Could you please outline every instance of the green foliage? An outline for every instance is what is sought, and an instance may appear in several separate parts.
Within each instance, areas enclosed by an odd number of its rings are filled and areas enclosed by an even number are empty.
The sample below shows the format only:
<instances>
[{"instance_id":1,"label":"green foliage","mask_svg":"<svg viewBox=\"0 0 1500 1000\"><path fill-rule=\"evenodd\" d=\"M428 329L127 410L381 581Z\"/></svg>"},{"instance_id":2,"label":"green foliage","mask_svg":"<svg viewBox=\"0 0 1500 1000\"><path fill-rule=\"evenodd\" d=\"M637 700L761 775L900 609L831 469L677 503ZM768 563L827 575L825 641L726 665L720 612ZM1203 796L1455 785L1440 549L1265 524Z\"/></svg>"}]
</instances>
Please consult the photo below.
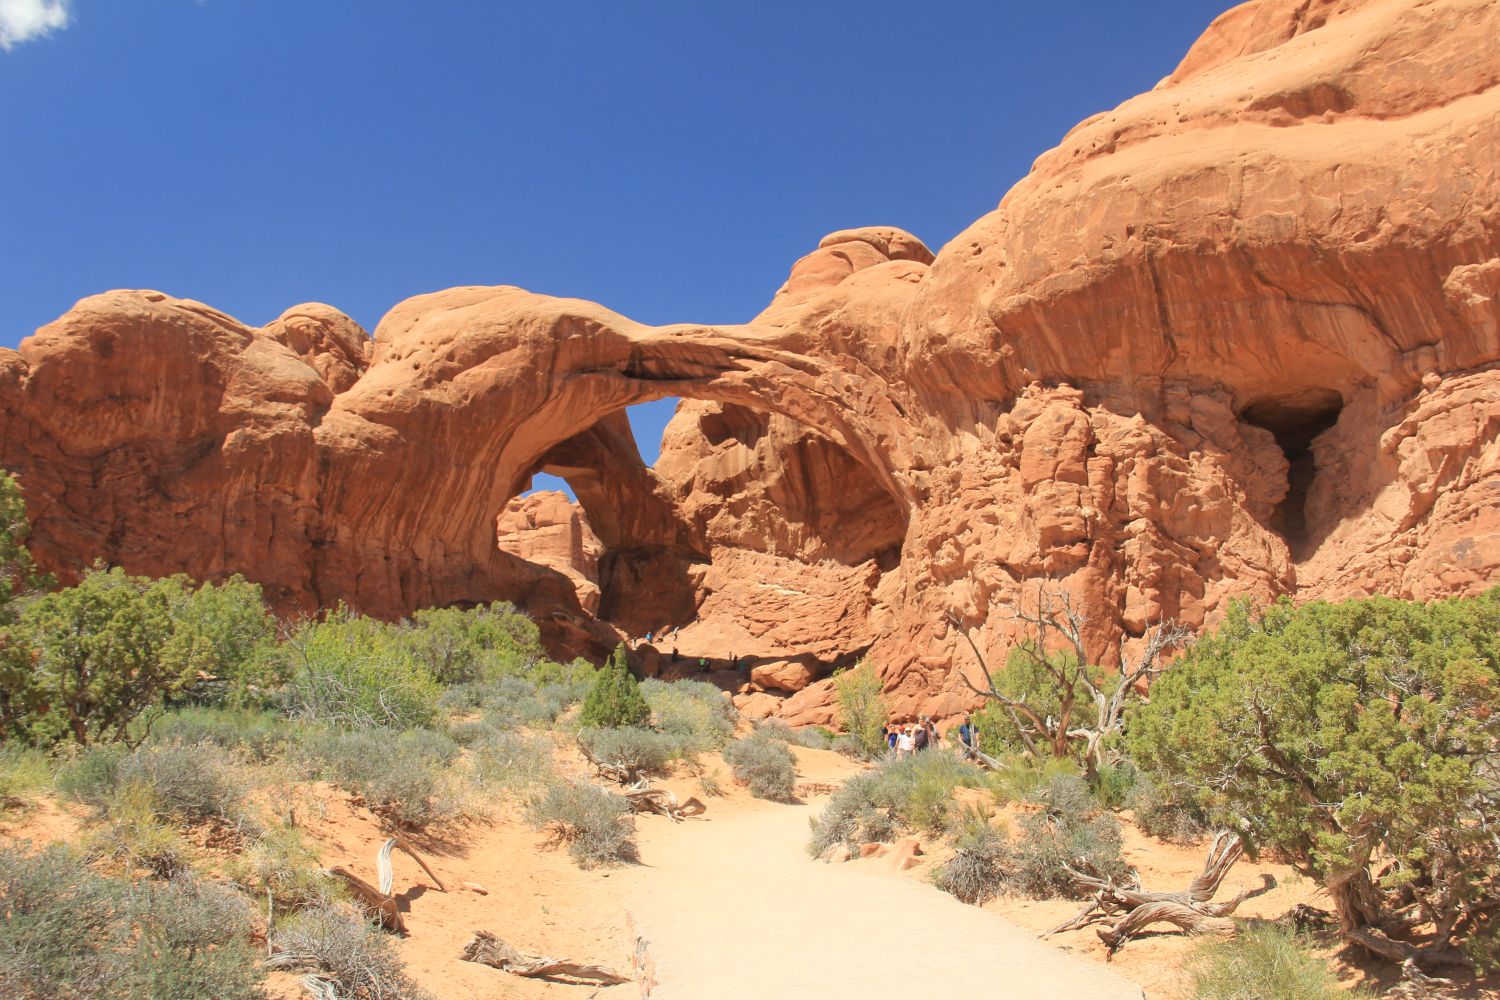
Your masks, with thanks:
<instances>
[{"instance_id":1,"label":"green foliage","mask_svg":"<svg viewBox=\"0 0 1500 1000\"><path fill-rule=\"evenodd\" d=\"M193 686L200 670L212 665L204 645L178 636L172 612L182 598L181 581L132 578L121 569L89 571L78 586L43 595L29 604L12 633L11 646L28 651L22 657L0 665L0 701L8 715L0 722L25 731L42 743L69 737L83 745L101 738L120 738L139 713Z\"/></svg>"},{"instance_id":2,"label":"green foliage","mask_svg":"<svg viewBox=\"0 0 1500 1000\"><path fill-rule=\"evenodd\" d=\"M46 753L35 748L14 744L0 744L0 809L13 800L41 790L51 785L53 774L52 762Z\"/></svg>"},{"instance_id":3,"label":"green foliage","mask_svg":"<svg viewBox=\"0 0 1500 1000\"><path fill-rule=\"evenodd\" d=\"M628 729L584 729L579 734L579 739L593 756L606 763L618 765L637 775L665 774L672 762L683 756L683 746L677 737L649 730Z\"/></svg>"},{"instance_id":4,"label":"green foliage","mask_svg":"<svg viewBox=\"0 0 1500 1000\"><path fill-rule=\"evenodd\" d=\"M321 867L316 853L307 846L296 828L277 826L257 837L230 861L229 875L255 899L264 899L269 891L277 908L283 912L331 903L338 898L339 888Z\"/></svg>"},{"instance_id":5,"label":"green foliage","mask_svg":"<svg viewBox=\"0 0 1500 1000\"><path fill-rule=\"evenodd\" d=\"M567 844L571 857L583 868L614 865L639 860L634 840L634 821L631 807L625 798L598 786L582 782L567 781L550 784L532 796L527 805L528 816L533 825L548 832L555 844Z\"/></svg>"},{"instance_id":6,"label":"green foliage","mask_svg":"<svg viewBox=\"0 0 1500 1000\"><path fill-rule=\"evenodd\" d=\"M229 753L215 744L173 744L142 747L122 757L117 766L115 781L116 789L139 785L150 789L160 818L183 823L221 822L242 827L247 821L246 801L251 785L243 770Z\"/></svg>"},{"instance_id":7,"label":"green foliage","mask_svg":"<svg viewBox=\"0 0 1500 1000\"><path fill-rule=\"evenodd\" d=\"M180 743L189 745L207 743L239 752L263 762L278 758L298 739L298 727L279 713L262 710L188 706L167 712L152 720L147 739L152 744Z\"/></svg>"},{"instance_id":8,"label":"green foliage","mask_svg":"<svg viewBox=\"0 0 1500 1000\"><path fill-rule=\"evenodd\" d=\"M288 638L283 647L290 660L289 707L293 714L349 729L376 728L408 729L431 725L437 719L440 688L430 672L404 644L401 628L340 610L322 622L306 623Z\"/></svg>"},{"instance_id":9,"label":"green foliage","mask_svg":"<svg viewBox=\"0 0 1500 1000\"><path fill-rule=\"evenodd\" d=\"M876 769L849 778L833 795L814 825L809 849L815 856L839 842L856 849L862 843L890 841L903 826L937 833L951 828L961 817L955 808L954 793L959 787L977 787L981 782L981 773L975 766L944 753L927 751L904 758L886 757Z\"/></svg>"},{"instance_id":10,"label":"green foliage","mask_svg":"<svg viewBox=\"0 0 1500 1000\"><path fill-rule=\"evenodd\" d=\"M1009 854L1007 841L1003 833L994 827L982 812L971 812L964 817L955 841L955 856L933 872L933 882L939 888L966 903L980 905L1000 894L1007 881L1005 867Z\"/></svg>"},{"instance_id":11,"label":"green foliage","mask_svg":"<svg viewBox=\"0 0 1500 1000\"><path fill-rule=\"evenodd\" d=\"M51 586L51 579L38 571L25 544L30 528L18 481L9 473L0 469L0 646L4 645L6 628L15 622L18 604L22 599Z\"/></svg>"},{"instance_id":12,"label":"green foliage","mask_svg":"<svg viewBox=\"0 0 1500 1000\"><path fill-rule=\"evenodd\" d=\"M390 938L378 931L349 905L325 904L299 912L277 930L272 939L281 965L320 972L332 982L336 996L353 1000L431 1000L431 996L415 984L407 974Z\"/></svg>"},{"instance_id":13,"label":"green foliage","mask_svg":"<svg viewBox=\"0 0 1500 1000\"><path fill-rule=\"evenodd\" d=\"M116 744L80 748L60 764L54 780L56 789L63 797L91 807L100 814L106 809L118 789L119 765L128 752L124 747Z\"/></svg>"},{"instance_id":14,"label":"green foliage","mask_svg":"<svg viewBox=\"0 0 1500 1000\"><path fill-rule=\"evenodd\" d=\"M414 658L441 684L448 685L478 681L486 682L507 676L531 678L535 669L545 658L537 625L512 605L496 603L471 609L435 608L418 611L407 628L401 630L401 639Z\"/></svg>"},{"instance_id":15,"label":"green foliage","mask_svg":"<svg viewBox=\"0 0 1500 1000\"><path fill-rule=\"evenodd\" d=\"M724 746L733 735L737 713L725 694L715 686L701 681L685 680L666 682L655 679L648 679L640 683L640 690L651 711L654 725L659 731L675 738L683 751L689 753L705 752Z\"/></svg>"},{"instance_id":16,"label":"green foliage","mask_svg":"<svg viewBox=\"0 0 1500 1000\"><path fill-rule=\"evenodd\" d=\"M1312 955L1293 932L1274 925L1254 925L1231 939L1206 939L1196 947L1188 962L1192 993L1195 1000L1260 1000L1265 997L1280 1000L1356 1000L1370 995L1363 991L1343 991L1325 962Z\"/></svg>"},{"instance_id":17,"label":"green foliage","mask_svg":"<svg viewBox=\"0 0 1500 1000\"><path fill-rule=\"evenodd\" d=\"M514 794L527 793L552 780L556 773L551 744L547 740L518 733L495 733L474 744L470 752L471 773L482 791L500 790Z\"/></svg>"},{"instance_id":18,"label":"green foliage","mask_svg":"<svg viewBox=\"0 0 1500 1000\"><path fill-rule=\"evenodd\" d=\"M1085 678L1108 698L1120 680L1118 675L1091 663L1079 668L1077 655L1071 650L1048 651L1044 664L1032 639L1010 650L1004 667L994 673L992 680L995 689L1007 697L1022 701L1043 718L1059 719L1067 706L1076 724L1081 705L1092 714L1094 705ZM1014 751L1025 749L1017 721L1026 724L1024 717L1013 716L1001 702L990 700L973 716L980 731L981 745L992 755L1003 749ZM1082 762L1086 743L1075 740L1068 743L1069 755ZM1051 747L1039 742L1039 746L1044 752Z\"/></svg>"},{"instance_id":19,"label":"green foliage","mask_svg":"<svg viewBox=\"0 0 1500 1000\"><path fill-rule=\"evenodd\" d=\"M908 827L933 832L941 832L948 829L954 816L954 791L961 787L978 787L982 775L976 766L941 751L925 751L902 758L887 757L878 768L879 781L876 791L876 804L889 810L892 816Z\"/></svg>"},{"instance_id":20,"label":"green foliage","mask_svg":"<svg viewBox=\"0 0 1500 1000\"><path fill-rule=\"evenodd\" d=\"M644 727L650 720L650 709L643 696L639 684L628 669L624 645L616 647L608 663L593 682L585 699L580 717L581 725L588 728L610 729L625 726Z\"/></svg>"},{"instance_id":21,"label":"green foliage","mask_svg":"<svg viewBox=\"0 0 1500 1000\"><path fill-rule=\"evenodd\" d=\"M261 1000L263 972L249 945L251 926L247 903L230 893L191 878L135 884L94 874L79 855L57 844L37 854L0 848L0 911L7 916L0 928L0 995L17 1000L53 1000L57 998L110 998L114 1000Z\"/></svg>"},{"instance_id":22,"label":"green foliage","mask_svg":"<svg viewBox=\"0 0 1500 1000\"><path fill-rule=\"evenodd\" d=\"M889 718L889 707L883 695L880 679L872 667L861 664L852 669L836 674L834 679L840 721L846 732L854 739L864 758L875 759L887 753L884 730Z\"/></svg>"},{"instance_id":23,"label":"green foliage","mask_svg":"<svg viewBox=\"0 0 1500 1000\"><path fill-rule=\"evenodd\" d=\"M1479 910L1500 888L1500 848L1488 830L1497 796L1494 767L1500 751L1500 588L1479 597L1422 604L1377 597L1338 604L1277 602L1256 617L1243 603L1233 607L1216 635L1200 642L1153 686L1150 704L1139 709L1128 730L1132 756L1150 770L1203 789L1200 802L1216 821L1243 830L1251 841L1277 847L1297 869L1326 885L1346 928L1377 922L1407 893L1429 914L1456 921L1459 936L1478 927ZM1479 958L1495 955L1495 940L1470 942Z\"/></svg>"},{"instance_id":24,"label":"green foliage","mask_svg":"<svg viewBox=\"0 0 1500 1000\"><path fill-rule=\"evenodd\" d=\"M445 799L447 770L458 754L458 745L447 736L428 730L363 729L310 734L303 747L314 773L362 796L371 810L407 826L421 826L453 817L452 804Z\"/></svg>"},{"instance_id":25,"label":"green foliage","mask_svg":"<svg viewBox=\"0 0 1500 1000\"><path fill-rule=\"evenodd\" d=\"M1077 774L1053 773L1030 792L1030 801L1042 808L1021 818L1019 836L1011 846L1004 864L1009 889L1039 899L1074 894L1077 888L1065 866L1089 872L1101 878L1123 881L1130 872L1121 855L1120 826L1113 816L1100 810L1084 779Z\"/></svg>"},{"instance_id":26,"label":"green foliage","mask_svg":"<svg viewBox=\"0 0 1500 1000\"><path fill-rule=\"evenodd\" d=\"M174 625L172 642L180 659L192 661L209 679L201 682L193 689L193 699L206 704L240 706L264 703L270 692L284 682L285 661L275 653L276 623L263 602L261 587L236 575L220 585L204 584L195 589L186 577L176 577L171 612Z\"/></svg>"},{"instance_id":27,"label":"green foliage","mask_svg":"<svg viewBox=\"0 0 1500 1000\"><path fill-rule=\"evenodd\" d=\"M812 834L808 846L809 853L815 857L840 843L854 850L865 843L888 842L893 840L901 825L888 809L877 804L884 798L880 790L881 775L873 771L854 775L846 780L833 794L819 817L811 823Z\"/></svg>"},{"instance_id":28,"label":"green foliage","mask_svg":"<svg viewBox=\"0 0 1500 1000\"><path fill-rule=\"evenodd\" d=\"M1143 773L1138 773L1125 801L1125 806L1132 811L1135 825L1152 837L1180 844L1191 844L1203 838L1211 829L1208 819L1194 801L1194 789L1185 789L1157 779Z\"/></svg>"},{"instance_id":29,"label":"green foliage","mask_svg":"<svg viewBox=\"0 0 1500 1000\"><path fill-rule=\"evenodd\" d=\"M724 750L723 758L731 768L736 780L746 784L754 797L781 802L794 802L795 775L795 761L786 743L759 735L753 735L733 742Z\"/></svg>"}]
</instances>

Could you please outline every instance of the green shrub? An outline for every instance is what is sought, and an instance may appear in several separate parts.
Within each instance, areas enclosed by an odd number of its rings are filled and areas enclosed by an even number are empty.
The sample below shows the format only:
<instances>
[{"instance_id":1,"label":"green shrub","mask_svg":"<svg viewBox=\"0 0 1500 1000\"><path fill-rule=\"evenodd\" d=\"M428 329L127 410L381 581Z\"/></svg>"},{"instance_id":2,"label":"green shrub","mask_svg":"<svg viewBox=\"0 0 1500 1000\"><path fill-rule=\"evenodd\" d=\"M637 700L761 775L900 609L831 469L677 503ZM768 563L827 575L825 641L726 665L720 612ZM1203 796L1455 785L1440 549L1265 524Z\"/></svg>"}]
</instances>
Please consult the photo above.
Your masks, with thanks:
<instances>
[{"instance_id":1,"label":"green shrub","mask_svg":"<svg viewBox=\"0 0 1500 1000\"><path fill-rule=\"evenodd\" d=\"M53 581L37 570L25 543L30 531L19 483L12 474L0 469L0 646L4 645L5 629L16 620L20 599L47 589ZM0 705L0 724L5 721L4 708Z\"/></svg>"},{"instance_id":2,"label":"green shrub","mask_svg":"<svg viewBox=\"0 0 1500 1000\"><path fill-rule=\"evenodd\" d=\"M878 759L887 752L885 727L889 719L889 706L883 696L881 682L873 667L860 664L854 668L836 674L834 680L839 710L840 721L846 732L854 741L860 753L867 759Z\"/></svg>"},{"instance_id":3,"label":"green shrub","mask_svg":"<svg viewBox=\"0 0 1500 1000\"><path fill-rule=\"evenodd\" d=\"M400 641L439 683L447 685L477 681L492 682L506 676L528 678L545 658L537 625L512 605L503 602L469 609L437 608L418 611L399 634Z\"/></svg>"},{"instance_id":4,"label":"green shrub","mask_svg":"<svg viewBox=\"0 0 1500 1000\"><path fill-rule=\"evenodd\" d=\"M843 844L853 850L866 843L889 842L895 838L900 825L887 807L878 804L882 798L880 789L881 777L877 771L852 775L833 793L820 816L811 822L812 834L808 847L809 853L816 858L832 847Z\"/></svg>"},{"instance_id":5,"label":"green shrub","mask_svg":"<svg viewBox=\"0 0 1500 1000\"><path fill-rule=\"evenodd\" d=\"M1123 880L1130 872L1122 857L1120 827L1114 817L1100 810L1083 778L1075 774L1055 774L1031 793L1031 800L1042 808L1020 820L1020 833L1004 863L1009 889L1037 899L1074 895L1078 890L1067 870L1067 866L1107 879Z\"/></svg>"},{"instance_id":6,"label":"green shrub","mask_svg":"<svg viewBox=\"0 0 1500 1000\"><path fill-rule=\"evenodd\" d=\"M32 601L9 632L8 646L14 647L0 670L0 709L6 711L8 728L42 744L70 738L79 745L121 738L138 715L167 698L183 693L196 683L199 671L212 665L205 645L174 638L173 608L181 598L181 581L128 577L122 570L93 569L76 586L45 594Z\"/></svg>"},{"instance_id":7,"label":"green shrub","mask_svg":"<svg viewBox=\"0 0 1500 1000\"><path fill-rule=\"evenodd\" d=\"M1201 789L1199 801L1216 824L1243 831L1250 842L1277 848L1294 868L1325 886L1346 930L1382 923L1414 902L1431 918L1459 929L1472 955L1482 963L1500 959L1500 929L1485 920L1500 882L1500 844L1489 830L1494 811L1495 779L1481 764L1495 755L1495 719L1500 716L1500 587L1479 597L1422 604L1381 597L1337 603L1277 601L1257 617L1245 603L1233 604L1217 633L1200 641L1152 686L1151 699L1130 718L1127 739L1131 757L1153 773Z\"/></svg>"},{"instance_id":8,"label":"green shrub","mask_svg":"<svg viewBox=\"0 0 1500 1000\"><path fill-rule=\"evenodd\" d=\"M52 761L45 752L33 748L15 744L0 744L0 808L7 802L41 790L51 785L53 776Z\"/></svg>"},{"instance_id":9,"label":"green shrub","mask_svg":"<svg viewBox=\"0 0 1500 1000\"><path fill-rule=\"evenodd\" d=\"M331 903L338 898L339 888L320 866L317 854L307 846L296 828L277 826L258 837L230 862L229 872L234 881L259 901L270 892L277 908L283 912Z\"/></svg>"},{"instance_id":10,"label":"green shrub","mask_svg":"<svg viewBox=\"0 0 1500 1000\"><path fill-rule=\"evenodd\" d=\"M421 826L453 817L443 797L447 768L458 756L458 746L452 739L429 730L411 730L399 733L388 729L364 729L342 732L312 733L303 749L315 774L361 796L371 810L408 826Z\"/></svg>"},{"instance_id":11,"label":"green shrub","mask_svg":"<svg viewBox=\"0 0 1500 1000\"><path fill-rule=\"evenodd\" d=\"M172 579L176 584L170 611L173 622L172 644L177 647L180 659L193 661L208 679L198 681L192 688L192 698L204 704L239 706L265 703L271 692L285 682L285 660L275 654L276 623L263 602L261 587L236 575L221 584L204 584L194 589L191 579L179 576Z\"/></svg>"},{"instance_id":12,"label":"green shrub","mask_svg":"<svg viewBox=\"0 0 1500 1000\"><path fill-rule=\"evenodd\" d=\"M151 786L143 781L120 786L102 813L102 822L90 830L84 841L84 847L91 857L122 863L131 871L144 870L160 878L170 878L188 872L194 851L177 830L162 820L163 809Z\"/></svg>"},{"instance_id":13,"label":"green shrub","mask_svg":"<svg viewBox=\"0 0 1500 1000\"><path fill-rule=\"evenodd\" d=\"M167 712L152 720L148 736L149 742L156 744L178 743L187 745L208 743L232 750L241 751L250 757L263 762L280 757L298 738L297 727L276 712L243 708L185 707Z\"/></svg>"},{"instance_id":14,"label":"green shrub","mask_svg":"<svg viewBox=\"0 0 1500 1000\"><path fill-rule=\"evenodd\" d=\"M622 643L615 650L606 666L593 682L585 699L579 721L584 728L610 729L629 726L642 727L650 721L650 710L644 699L638 683L628 669L624 647Z\"/></svg>"},{"instance_id":15,"label":"green shrub","mask_svg":"<svg viewBox=\"0 0 1500 1000\"><path fill-rule=\"evenodd\" d=\"M626 729L584 729L579 734L579 740L600 761L625 768L631 779L650 774L662 775L667 772L671 763L682 756L683 748L677 739L667 734L649 730L624 728Z\"/></svg>"},{"instance_id":16,"label":"green shrub","mask_svg":"<svg viewBox=\"0 0 1500 1000\"><path fill-rule=\"evenodd\" d=\"M114 797L119 786L118 775L119 765L128 751L121 745L102 745L79 749L60 764L53 784L63 797L91 807L102 814Z\"/></svg>"},{"instance_id":17,"label":"green shrub","mask_svg":"<svg viewBox=\"0 0 1500 1000\"><path fill-rule=\"evenodd\" d=\"M634 839L634 821L631 807L624 797L589 783L568 781L550 784L532 796L528 803L527 814L533 825L548 832L555 844L566 844L572 857L583 869L637 861L638 855Z\"/></svg>"},{"instance_id":18,"label":"green shrub","mask_svg":"<svg viewBox=\"0 0 1500 1000\"><path fill-rule=\"evenodd\" d=\"M818 750L827 750L832 749L835 736L829 730L815 726L809 726L794 731L792 742L801 747Z\"/></svg>"},{"instance_id":19,"label":"green shrub","mask_svg":"<svg viewBox=\"0 0 1500 1000\"><path fill-rule=\"evenodd\" d=\"M1180 844L1191 844L1200 840L1210 832L1210 824L1199 807L1193 802L1191 790L1178 790L1169 785L1164 786L1147 774L1138 773L1125 802L1125 806L1132 811L1136 826L1152 837Z\"/></svg>"},{"instance_id":20,"label":"green shrub","mask_svg":"<svg viewBox=\"0 0 1500 1000\"><path fill-rule=\"evenodd\" d=\"M391 940L379 932L350 906L333 904L313 907L298 913L276 930L272 940L276 954L273 963L278 967L302 970L316 970L332 981L338 997L353 1000L430 1000L430 995L417 986L408 976Z\"/></svg>"},{"instance_id":21,"label":"green shrub","mask_svg":"<svg viewBox=\"0 0 1500 1000\"><path fill-rule=\"evenodd\" d=\"M500 790L516 794L529 792L553 779L556 772L551 745L547 740L516 733L496 733L472 746L470 761L472 773L480 787L487 790Z\"/></svg>"},{"instance_id":22,"label":"green shrub","mask_svg":"<svg viewBox=\"0 0 1500 1000\"><path fill-rule=\"evenodd\" d=\"M926 751L901 758L889 757L882 761L877 771L880 779L876 787L876 803L885 808L899 821L912 828L934 832L947 831L954 813L954 791L961 787L978 787L983 776L976 766L939 751Z\"/></svg>"},{"instance_id":23,"label":"green shrub","mask_svg":"<svg viewBox=\"0 0 1500 1000\"><path fill-rule=\"evenodd\" d=\"M1140 777L1139 772L1129 760L1122 760L1113 764L1105 764L1099 767L1089 779L1090 788L1095 798L1102 807L1116 811L1125 808Z\"/></svg>"},{"instance_id":24,"label":"green shrub","mask_svg":"<svg viewBox=\"0 0 1500 1000\"><path fill-rule=\"evenodd\" d=\"M737 714L732 704L720 689L705 682L689 680L665 682L653 678L641 682L640 689L651 711L653 723L658 730L675 738L684 751L689 753L704 752L724 746L733 736Z\"/></svg>"},{"instance_id":25,"label":"green shrub","mask_svg":"<svg viewBox=\"0 0 1500 1000\"><path fill-rule=\"evenodd\" d=\"M1326 963L1310 953L1293 931L1267 924L1250 927L1235 937L1226 939L1208 939L1198 944L1188 961L1192 995L1197 1000L1260 1000L1265 997L1280 1000L1353 1000L1370 995L1362 991L1347 992L1342 989Z\"/></svg>"},{"instance_id":26,"label":"green shrub","mask_svg":"<svg viewBox=\"0 0 1500 1000\"><path fill-rule=\"evenodd\" d=\"M1010 854L1004 834L990 824L989 819L980 812L965 817L955 842L956 854L933 873L933 882L939 888L966 903L980 905L999 894L1007 883L1006 863Z\"/></svg>"},{"instance_id":27,"label":"green shrub","mask_svg":"<svg viewBox=\"0 0 1500 1000\"><path fill-rule=\"evenodd\" d=\"M187 822L220 821L241 825L246 819L246 798L252 786L236 760L221 747L210 743L190 745L175 744L142 747L122 758L119 764L117 782L121 786L137 783L149 785L159 804L163 817Z\"/></svg>"},{"instance_id":28,"label":"green shrub","mask_svg":"<svg viewBox=\"0 0 1500 1000\"><path fill-rule=\"evenodd\" d=\"M283 648L291 663L287 694L290 713L347 729L388 728L403 730L429 726L437 720L440 688L430 673L402 643L399 628L342 611L323 622L306 624L287 639Z\"/></svg>"},{"instance_id":29,"label":"green shrub","mask_svg":"<svg viewBox=\"0 0 1500 1000\"><path fill-rule=\"evenodd\" d=\"M754 797L781 802L795 801L795 761L785 742L758 736L751 736L734 742L725 749L723 756L738 781L746 784Z\"/></svg>"},{"instance_id":30,"label":"green shrub","mask_svg":"<svg viewBox=\"0 0 1500 1000\"><path fill-rule=\"evenodd\" d=\"M17 1000L53 1000L57 998L110 998L114 1000L261 1000L261 965L249 948L251 925L247 902L207 883L188 878L135 884L94 874L77 853L57 844L37 854L0 848L0 911L7 916L0 928L0 995Z\"/></svg>"}]
</instances>

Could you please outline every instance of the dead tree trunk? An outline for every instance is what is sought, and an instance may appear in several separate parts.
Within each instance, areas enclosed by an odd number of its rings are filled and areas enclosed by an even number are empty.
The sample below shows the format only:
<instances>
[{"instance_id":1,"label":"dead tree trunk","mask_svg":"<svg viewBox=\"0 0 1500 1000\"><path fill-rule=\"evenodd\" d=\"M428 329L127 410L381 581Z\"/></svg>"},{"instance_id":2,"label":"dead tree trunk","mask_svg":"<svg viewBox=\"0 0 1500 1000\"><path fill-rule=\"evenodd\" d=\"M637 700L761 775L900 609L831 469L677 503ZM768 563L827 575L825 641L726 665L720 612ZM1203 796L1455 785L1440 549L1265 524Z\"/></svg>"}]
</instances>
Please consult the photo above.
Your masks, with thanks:
<instances>
[{"instance_id":1,"label":"dead tree trunk","mask_svg":"<svg viewBox=\"0 0 1500 1000\"><path fill-rule=\"evenodd\" d=\"M1123 913L1111 926L1096 931L1111 955L1147 926L1162 922L1174 924L1189 934L1234 934L1237 928L1233 920L1227 919L1242 902L1270 891L1277 884L1273 876L1263 873L1261 887L1243 890L1230 899L1212 902L1225 877L1243 854L1243 844L1237 834L1222 830L1213 840L1202 871L1184 892L1151 892L1129 885L1118 885L1090 874L1068 869L1076 884L1093 894L1090 903L1070 920L1050 931L1047 935L1085 926L1097 919Z\"/></svg>"},{"instance_id":2,"label":"dead tree trunk","mask_svg":"<svg viewBox=\"0 0 1500 1000\"><path fill-rule=\"evenodd\" d=\"M516 975L529 978L562 979L606 985L614 985L630 982L629 978L605 966L579 963L542 956L529 956L519 952L491 933L481 930L474 932L474 937L464 949L461 956L464 960L486 965Z\"/></svg>"}]
</instances>

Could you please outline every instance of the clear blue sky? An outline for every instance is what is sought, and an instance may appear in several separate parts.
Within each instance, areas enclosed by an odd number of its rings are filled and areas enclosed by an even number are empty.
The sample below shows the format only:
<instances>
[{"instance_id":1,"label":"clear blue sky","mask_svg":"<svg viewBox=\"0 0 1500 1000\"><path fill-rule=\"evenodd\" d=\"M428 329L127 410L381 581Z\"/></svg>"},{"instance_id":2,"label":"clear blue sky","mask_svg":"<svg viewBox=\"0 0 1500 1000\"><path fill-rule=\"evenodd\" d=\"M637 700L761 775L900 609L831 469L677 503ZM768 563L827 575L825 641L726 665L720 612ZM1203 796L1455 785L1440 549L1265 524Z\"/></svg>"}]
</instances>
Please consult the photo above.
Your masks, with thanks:
<instances>
[{"instance_id":1,"label":"clear blue sky","mask_svg":"<svg viewBox=\"0 0 1500 1000\"><path fill-rule=\"evenodd\" d=\"M258 326L298 301L328 301L370 328L401 298L451 285L504 283L595 300L644 322L743 322L764 306L793 263L829 231L858 225L897 224L938 248L986 210L1077 121L1152 87L1229 0L1162 0L1156 3L860 2L669 0L398 2L394 0L69 0L66 27L20 42L15 27L60 22L58 0L0 0L0 346L11 346L85 295L115 287L147 287L202 300ZM642 451L653 461L666 408L660 406L637 422Z\"/></svg>"}]
</instances>

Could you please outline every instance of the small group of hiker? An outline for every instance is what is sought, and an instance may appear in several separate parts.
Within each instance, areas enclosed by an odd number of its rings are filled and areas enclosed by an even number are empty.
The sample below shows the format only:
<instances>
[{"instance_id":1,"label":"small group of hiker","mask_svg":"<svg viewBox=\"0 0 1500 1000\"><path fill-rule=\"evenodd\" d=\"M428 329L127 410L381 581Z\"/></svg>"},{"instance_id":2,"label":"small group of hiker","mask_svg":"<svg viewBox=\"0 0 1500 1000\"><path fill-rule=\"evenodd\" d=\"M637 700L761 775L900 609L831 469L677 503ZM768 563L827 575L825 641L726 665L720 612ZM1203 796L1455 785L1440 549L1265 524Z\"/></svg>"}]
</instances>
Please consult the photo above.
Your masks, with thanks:
<instances>
[{"instance_id":1,"label":"small group of hiker","mask_svg":"<svg viewBox=\"0 0 1500 1000\"><path fill-rule=\"evenodd\" d=\"M940 748L943 743L943 737L930 717L922 715L916 722L900 723L890 723L885 727L887 747L890 753L898 757L905 757L930 748ZM962 724L949 732L958 740L955 748L966 754L979 748L979 732L970 715L966 714Z\"/></svg>"}]
</instances>

